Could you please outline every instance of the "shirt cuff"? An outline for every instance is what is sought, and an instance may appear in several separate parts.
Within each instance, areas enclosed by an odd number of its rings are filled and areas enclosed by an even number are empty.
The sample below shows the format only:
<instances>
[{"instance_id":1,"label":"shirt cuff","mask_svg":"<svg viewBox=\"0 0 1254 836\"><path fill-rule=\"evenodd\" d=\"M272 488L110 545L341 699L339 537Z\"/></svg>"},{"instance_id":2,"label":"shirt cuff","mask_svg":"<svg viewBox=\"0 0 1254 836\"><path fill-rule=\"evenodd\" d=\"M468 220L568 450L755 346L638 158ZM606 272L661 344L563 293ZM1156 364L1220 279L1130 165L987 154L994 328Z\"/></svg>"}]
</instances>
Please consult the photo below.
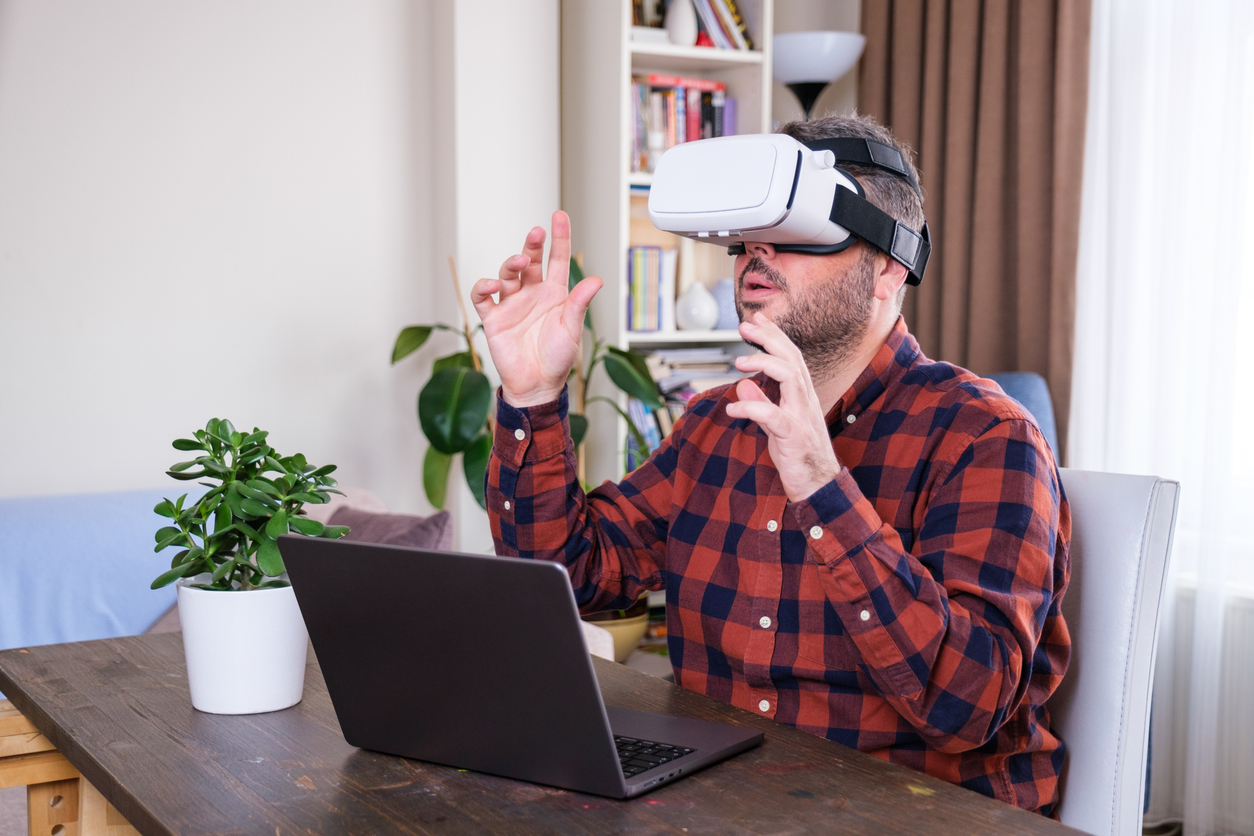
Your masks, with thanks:
<instances>
[{"instance_id":1,"label":"shirt cuff","mask_svg":"<svg viewBox=\"0 0 1254 836\"><path fill-rule=\"evenodd\" d=\"M871 502L862 493L848 468L842 468L838 476L805 499L791 505L802 530L810 539L812 548L824 563L830 564L863 545L879 531L883 523Z\"/></svg>"},{"instance_id":2,"label":"shirt cuff","mask_svg":"<svg viewBox=\"0 0 1254 836\"><path fill-rule=\"evenodd\" d=\"M533 463L564 453L570 442L568 415L568 389L564 387L558 398L548 403L525 407L515 407L507 403L498 387L497 420L494 441L494 449L499 458L517 468L525 462Z\"/></svg>"}]
</instances>

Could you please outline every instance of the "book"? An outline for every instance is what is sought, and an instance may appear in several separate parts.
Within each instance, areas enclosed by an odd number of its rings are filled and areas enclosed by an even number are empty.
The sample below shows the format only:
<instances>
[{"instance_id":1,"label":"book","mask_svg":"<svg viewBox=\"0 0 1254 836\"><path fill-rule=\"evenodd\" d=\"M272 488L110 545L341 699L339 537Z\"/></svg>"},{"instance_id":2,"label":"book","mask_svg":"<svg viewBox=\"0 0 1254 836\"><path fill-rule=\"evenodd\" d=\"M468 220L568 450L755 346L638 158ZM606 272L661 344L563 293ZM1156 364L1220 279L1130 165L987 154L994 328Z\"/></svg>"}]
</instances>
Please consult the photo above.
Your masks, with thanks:
<instances>
[{"instance_id":1,"label":"book","mask_svg":"<svg viewBox=\"0 0 1254 836\"><path fill-rule=\"evenodd\" d=\"M725 0L710 0L712 6L719 17L720 22L735 48L741 50L750 49Z\"/></svg>"},{"instance_id":2,"label":"book","mask_svg":"<svg viewBox=\"0 0 1254 836\"><path fill-rule=\"evenodd\" d=\"M710 0L694 0L694 5L701 23L714 42L717 48L726 49L734 48L734 44L725 30L718 14L714 10Z\"/></svg>"},{"instance_id":3,"label":"book","mask_svg":"<svg viewBox=\"0 0 1254 836\"><path fill-rule=\"evenodd\" d=\"M736 128L737 114L736 99L729 96L725 96L723 104L723 136L732 136L737 134L737 126Z\"/></svg>"},{"instance_id":4,"label":"book","mask_svg":"<svg viewBox=\"0 0 1254 836\"><path fill-rule=\"evenodd\" d=\"M675 309L676 305L676 288L678 253L678 249L674 248L661 249L661 263L658 284L659 310L659 330L665 332L676 331Z\"/></svg>"},{"instance_id":5,"label":"book","mask_svg":"<svg viewBox=\"0 0 1254 836\"><path fill-rule=\"evenodd\" d=\"M724 114L727 86L724 82L703 78L660 73L648 73L633 77L631 97L633 126L630 171L635 172L653 171L663 152L677 144L713 136L728 135L726 125L734 123L734 111L730 120Z\"/></svg>"},{"instance_id":6,"label":"book","mask_svg":"<svg viewBox=\"0 0 1254 836\"><path fill-rule=\"evenodd\" d=\"M743 48L750 50L754 48L753 41L743 16L739 10L736 0L719 0L727 8L734 25L738 31L745 45Z\"/></svg>"}]
</instances>

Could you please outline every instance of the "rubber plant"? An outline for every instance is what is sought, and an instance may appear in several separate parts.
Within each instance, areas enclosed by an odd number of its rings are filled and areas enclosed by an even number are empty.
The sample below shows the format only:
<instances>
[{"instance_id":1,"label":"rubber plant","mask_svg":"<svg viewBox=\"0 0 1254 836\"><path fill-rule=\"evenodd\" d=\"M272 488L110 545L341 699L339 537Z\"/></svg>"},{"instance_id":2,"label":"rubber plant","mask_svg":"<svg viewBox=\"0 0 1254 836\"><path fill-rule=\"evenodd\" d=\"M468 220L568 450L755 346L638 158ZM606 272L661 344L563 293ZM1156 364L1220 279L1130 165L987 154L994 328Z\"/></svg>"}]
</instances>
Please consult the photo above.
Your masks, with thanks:
<instances>
[{"instance_id":1,"label":"rubber plant","mask_svg":"<svg viewBox=\"0 0 1254 836\"><path fill-rule=\"evenodd\" d=\"M185 493L176 500L163 499L153 510L171 521L156 532L156 553L172 547L181 549L172 560L171 568L152 581L153 590L181 578L210 573L210 581L194 585L209 590L245 590L289 585L279 578L285 570L276 539L291 530L308 536L338 539L349 531L346 526L328 526L301 515L305 504L325 504L336 491L335 465L314 466L301 454L282 457L266 442L268 433L255 427L251 433L238 432L229 420L213 418L191 438L176 439L172 445L176 450L201 453L193 459L174 464L167 473L176 480L187 481L204 478L208 491L189 504Z\"/></svg>"},{"instance_id":2,"label":"rubber plant","mask_svg":"<svg viewBox=\"0 0 1254 836\"><path fill-rule=\"evenodd\" d=\"M491 448L494 423L491 414L493 391L473 342L482 325L471 328L461 293L454 260L449 257L450 271L463 322L462 330L442 323L405 326L396 337L391 359L392 365L422 348L436 330L458 334L465 343L465 349L435 359L431 376L418 395L417 406L420 427L430 443L423 464L423 483L426 496L435 508L445 508L448 481L457 455L461 454L464 477L477 503L485 509L485 476ZM614 385L653 408L662 407L663 399L641 355L609 346L596 336L590 312L585 316L585 329L591 333L591 351L571 373L575 399L569 416L572 438L578 449L587 433L586 407L593 402L606 402L626 418L626 414L612 398L602 396L588 397L588 386L594 369L602 364ZM571 258L570 287L584 278L577 259ZM643 450L644 438L629 418L627 425Z\"/></svg>"}]
</instances>

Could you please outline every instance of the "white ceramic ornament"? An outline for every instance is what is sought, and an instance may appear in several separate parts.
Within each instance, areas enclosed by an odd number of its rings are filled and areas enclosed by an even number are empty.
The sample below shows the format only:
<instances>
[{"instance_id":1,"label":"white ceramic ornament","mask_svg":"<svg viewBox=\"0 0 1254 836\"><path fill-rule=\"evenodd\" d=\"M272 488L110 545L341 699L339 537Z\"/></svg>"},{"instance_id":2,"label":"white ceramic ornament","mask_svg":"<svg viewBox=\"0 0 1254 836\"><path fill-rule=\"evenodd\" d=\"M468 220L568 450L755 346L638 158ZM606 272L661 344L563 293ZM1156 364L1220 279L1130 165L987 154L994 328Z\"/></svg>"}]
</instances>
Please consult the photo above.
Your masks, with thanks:
<instances>
[{"instance_id":1,"label":"white ceramic ornament","mask_svg":"<svg viewBox=\"0 0 1254 836\"><path fill-rule=\"evenodd\" d=\"M696 12L692 0L671 0L667 8L664 25L671 43L682 46L694 46L698 35L698 30Z\"/></svg>"},{"instance_id":2,"label":"white ceramic ornament","mask_svg":"<svg viewBox=\"0 0 1254 836\"><path fill-rule=\"evenodd\" d=\"M676 322L679 329L693 331L710 330L719 320L719 306L714 297L702 283L697 281L676 301Z\"/></svg>"}]
</instances>

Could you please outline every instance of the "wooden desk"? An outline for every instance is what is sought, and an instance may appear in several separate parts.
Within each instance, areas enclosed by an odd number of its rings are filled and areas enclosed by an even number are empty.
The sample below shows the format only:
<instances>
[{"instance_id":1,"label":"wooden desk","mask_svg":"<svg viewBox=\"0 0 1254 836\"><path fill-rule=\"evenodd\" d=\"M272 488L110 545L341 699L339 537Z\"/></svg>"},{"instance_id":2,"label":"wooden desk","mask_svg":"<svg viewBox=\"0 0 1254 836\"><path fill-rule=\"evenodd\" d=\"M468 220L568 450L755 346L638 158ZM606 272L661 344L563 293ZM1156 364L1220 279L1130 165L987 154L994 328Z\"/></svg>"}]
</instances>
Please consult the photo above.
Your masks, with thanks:
<instances>
[{"instance_id":1,"label":"wooden desk","mask_svg":"<svg viewBox=\"0 0 1254 836\"><path fill-rule=\"evenodd\" d=\"M763 746L635 800L616 801L354 749L344 742L317 663L311 656L303 701L292 709L262 715L220 716L198 713L190 705L180 633L1 651L0 688L29 720L142 835L158 834L603 833L745 834L778 833L1057 834L1072 831L1059 824L717 702L624 667L597 659L597 670L607 704L738 723L766 730Z\"/></svg>"}]
</instances>

